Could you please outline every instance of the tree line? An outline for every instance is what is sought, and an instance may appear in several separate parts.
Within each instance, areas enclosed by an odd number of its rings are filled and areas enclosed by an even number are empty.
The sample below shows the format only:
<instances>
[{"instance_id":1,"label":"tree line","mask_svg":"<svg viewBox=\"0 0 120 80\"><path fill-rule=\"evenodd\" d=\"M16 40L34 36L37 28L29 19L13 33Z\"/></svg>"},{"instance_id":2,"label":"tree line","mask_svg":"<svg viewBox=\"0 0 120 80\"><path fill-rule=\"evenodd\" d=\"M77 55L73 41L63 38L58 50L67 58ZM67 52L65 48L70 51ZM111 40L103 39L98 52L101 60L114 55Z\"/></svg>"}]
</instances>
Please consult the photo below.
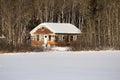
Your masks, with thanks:
<instances>
[{"instance_id":1,"label":"tree line","mask_svg":"<svg viewBox=\"0 0 120 80\"><path fill-rule=\"evenodd\" d=\"M71 23L78 27L81 31L80 40L79 38L78 43L72 45L81 50L89 50L94 49L92 50L99 49L111 49L109 48L116 49L120 49L120 13L120 1L118 0L0 0L0 34L4 34L6 38L6 43L9 45L13 45L14 47L18 47L18 46L22 47L24 45L29 45L30 43L29 38L29 32L35 27L39 24L43 22Z\"/></svg>"}]
</instances>

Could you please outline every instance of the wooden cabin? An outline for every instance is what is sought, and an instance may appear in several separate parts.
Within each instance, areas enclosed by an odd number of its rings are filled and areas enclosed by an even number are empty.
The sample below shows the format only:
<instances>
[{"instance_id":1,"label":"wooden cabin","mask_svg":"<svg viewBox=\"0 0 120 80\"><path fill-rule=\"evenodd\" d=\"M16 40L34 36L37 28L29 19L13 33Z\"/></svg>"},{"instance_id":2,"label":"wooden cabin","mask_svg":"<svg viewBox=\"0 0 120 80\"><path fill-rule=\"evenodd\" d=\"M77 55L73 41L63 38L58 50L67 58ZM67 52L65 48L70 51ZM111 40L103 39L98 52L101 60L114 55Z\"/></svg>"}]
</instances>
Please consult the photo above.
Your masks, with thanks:
<instances>
[{"instance_id":1,"label":"wooden cabin","mask_svg":"<svg viewBox=\"0 0 120 80\"><path fill-rule=\"evenodd\" d=\"M47 46L58 45L65 46L63 45L68 45L72 42L73 42L77 41L78 37L81 32L77 27L69 23L44 23L40 24L36 27L30 32L31 38L31 46Z\"/></svg>"}]
</instances>

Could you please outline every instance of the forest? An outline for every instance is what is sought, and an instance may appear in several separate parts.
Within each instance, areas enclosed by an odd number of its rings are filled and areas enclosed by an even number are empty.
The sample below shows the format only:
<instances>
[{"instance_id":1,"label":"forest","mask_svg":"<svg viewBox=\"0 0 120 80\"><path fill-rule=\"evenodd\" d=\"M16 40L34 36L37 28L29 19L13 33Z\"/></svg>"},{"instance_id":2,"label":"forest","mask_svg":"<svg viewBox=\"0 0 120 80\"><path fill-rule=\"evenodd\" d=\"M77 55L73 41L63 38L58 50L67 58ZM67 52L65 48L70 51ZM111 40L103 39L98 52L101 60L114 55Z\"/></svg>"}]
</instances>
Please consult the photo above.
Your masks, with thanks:
<instances>
[{"instance_id":1,"label":"forest","mask_svg":"<svg viewBox=\"0 0 120 80\"><path fill-rule=\"evenodd\" d=\"M5 38L5 40L0 40L0 50L7 49L13 50L22 49L24 48L26 50L30 48L30 37L29 32L35 27L39 24L45 22L69 23L73 24L78 27L81 31L80 37L77 43L73 43L71 46L72 46L77 50L100 50L111 49L120 50L120 0L0 0L0 35L4 34Z\"/></svg>"}]
</instances>

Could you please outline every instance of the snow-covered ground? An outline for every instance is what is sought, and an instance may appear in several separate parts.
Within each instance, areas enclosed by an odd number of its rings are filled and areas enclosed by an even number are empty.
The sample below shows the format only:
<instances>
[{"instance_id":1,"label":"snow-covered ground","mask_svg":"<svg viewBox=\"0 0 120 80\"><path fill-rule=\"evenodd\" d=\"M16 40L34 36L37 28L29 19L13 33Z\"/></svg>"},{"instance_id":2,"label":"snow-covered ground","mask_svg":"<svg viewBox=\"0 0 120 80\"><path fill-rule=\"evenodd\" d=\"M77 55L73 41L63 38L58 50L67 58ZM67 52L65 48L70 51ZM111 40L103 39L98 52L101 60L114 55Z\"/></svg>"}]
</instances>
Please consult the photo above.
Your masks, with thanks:
<instances>
[{"instance_id":1,"label":"snow-covered ground","mask_svg":"<svg viewBox=\"0 0 120 80\"><path fill-rule=\"evenodd\" d=\"M120 80L120 51L90 51L72 52L66 52L62 51L64 52L49 52L25 53L17 53L11 54L13 53L5 54L0 54L0 80Z\"/></svg>"},{"instance_id":2,"label":"snow-covered ground","mask_svg":"<svg viewBox=\"0 0 120 80\"><path fill-rule=\"evenodd\" d=\"M53 47L52 46L51 51L70 51L71 50L70 47Z\"/></svg>"}]
</instances>

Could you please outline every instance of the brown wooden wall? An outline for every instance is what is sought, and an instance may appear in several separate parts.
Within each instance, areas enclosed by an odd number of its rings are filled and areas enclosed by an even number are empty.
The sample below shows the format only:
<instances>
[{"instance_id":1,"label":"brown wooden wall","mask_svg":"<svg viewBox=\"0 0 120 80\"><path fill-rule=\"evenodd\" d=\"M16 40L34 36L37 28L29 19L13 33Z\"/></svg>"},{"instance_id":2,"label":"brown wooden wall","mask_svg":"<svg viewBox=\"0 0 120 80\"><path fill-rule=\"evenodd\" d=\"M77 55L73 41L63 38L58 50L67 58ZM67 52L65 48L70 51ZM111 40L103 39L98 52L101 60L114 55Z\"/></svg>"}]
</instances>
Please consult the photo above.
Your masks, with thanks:
<instances>
[{"instance_id":1,"label":"brown wooden wall","mask_svg":"<svg viewBox=\"0 0 120 80\"><path fill-rule=\"evenodd\" d=\"M43 30L42 28L42 26L41 28L37 30L34 34L51 34L54 33L47 28L45 26Z\"/></svg>"},{"instance_id":2,"label":"brown wooden wall","mask_svg":"<svg viewBox=\"0 0 120 80\"><path fill-rule=\"evenodd\" d=\"M76 41L70 40L72 41L64 40L62 41L48 41L47 45L48 44L51 45L55 45L66 46L71 44L77 41L76 39ZM31 44L31 46L42 46L44 43L44 41L33 41L32 39Z\"/></svg>"}]
</instances>

